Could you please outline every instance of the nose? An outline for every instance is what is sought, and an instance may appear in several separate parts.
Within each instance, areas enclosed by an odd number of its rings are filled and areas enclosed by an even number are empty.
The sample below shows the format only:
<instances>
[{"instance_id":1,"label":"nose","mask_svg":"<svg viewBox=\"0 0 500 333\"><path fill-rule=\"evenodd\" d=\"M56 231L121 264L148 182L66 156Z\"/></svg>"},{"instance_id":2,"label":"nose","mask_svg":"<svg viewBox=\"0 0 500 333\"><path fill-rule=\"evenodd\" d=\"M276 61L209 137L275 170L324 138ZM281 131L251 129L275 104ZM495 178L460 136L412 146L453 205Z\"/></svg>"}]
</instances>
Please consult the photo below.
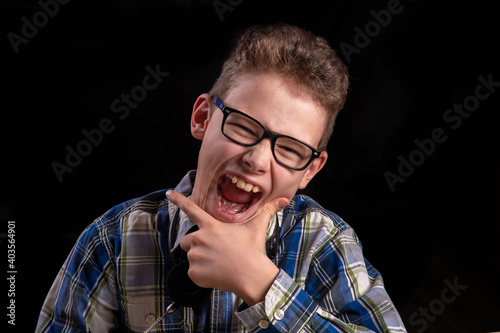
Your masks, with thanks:
<instances>
[{"instance_id":1,"label":"nose","mask_svg":"<svg viewBox=\"0 0 500 333\"><path fill-rule=\"evenodd\" d=\"M274 158L273 156L270 139L264 139L256 145L246 148L248 149L243 155L242 159L245 164L252 172L260 174L267 172L270 168L272 162Z\"/></svg>"}]
</instances>

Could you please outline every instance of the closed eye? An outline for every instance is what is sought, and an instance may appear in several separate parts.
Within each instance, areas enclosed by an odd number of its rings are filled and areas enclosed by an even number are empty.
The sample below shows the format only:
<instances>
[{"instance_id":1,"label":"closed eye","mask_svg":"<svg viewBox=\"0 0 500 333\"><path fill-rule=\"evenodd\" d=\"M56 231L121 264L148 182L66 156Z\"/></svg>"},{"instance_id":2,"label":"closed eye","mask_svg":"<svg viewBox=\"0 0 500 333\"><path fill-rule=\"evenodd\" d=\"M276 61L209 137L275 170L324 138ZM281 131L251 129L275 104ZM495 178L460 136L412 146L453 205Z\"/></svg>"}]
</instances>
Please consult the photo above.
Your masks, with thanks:
<instances>
[{"instance_id":1,"label":"closed eye","mask_svg":"<svg viewBox=\"0 0 500 333\"><path fill-rule=\"evenodd\" d=\"M255 130L240 123L234 122L226 122L227 131L232 135L248 138L256 138L259 136L258 135Z\"/></svg>"},{"instance_id":2,"label":"closed eye","mask_svg":"<svg viewBox=\"0 0 500 333\"><path fill-rule=\"evenodd\" d=\"M282 155L288 156L289 158L291 157L295 158L302 159L304 158L304 154L293 148L289 146L281 145L275 147L278 148L280 152L279 154Z\"/></svg>"}]
</instances>

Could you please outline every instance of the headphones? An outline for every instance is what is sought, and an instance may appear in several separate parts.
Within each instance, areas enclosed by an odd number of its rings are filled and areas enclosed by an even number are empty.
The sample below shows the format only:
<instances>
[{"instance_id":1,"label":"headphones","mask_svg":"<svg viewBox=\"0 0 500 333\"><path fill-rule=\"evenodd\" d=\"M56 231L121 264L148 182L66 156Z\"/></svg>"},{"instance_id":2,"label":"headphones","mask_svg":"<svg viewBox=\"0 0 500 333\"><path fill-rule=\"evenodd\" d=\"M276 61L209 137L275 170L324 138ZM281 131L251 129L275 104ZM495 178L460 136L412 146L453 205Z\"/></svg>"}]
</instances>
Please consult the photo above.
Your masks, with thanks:
<instances>
[{"instance_id":1,"label":"headphones","mask_svg":"<svg viewBox=\"0 0 500 333\"><path fill-rule=\"evenodd\" d=\"M177 306L192 307L195 312L199 312L201 306L211 293L212 289L200 287L193 282L188 275L189 266L189 262L187 258L187 253L179 246L173 251L172 251L178 231L179 225L179 219L180 209L177 207L173 220L170 225L168 240L171 260L175 264L167 276L166 285L166 289L170 298L174 301L175 307L171 305L175 309ZM277 256L279 244L279 240L281 231L281 224L276 214L276 221L273 233L266 242L266 253L271 260ZM186 234L200 230L195 224Z\"/></svg>"}]
</instances>

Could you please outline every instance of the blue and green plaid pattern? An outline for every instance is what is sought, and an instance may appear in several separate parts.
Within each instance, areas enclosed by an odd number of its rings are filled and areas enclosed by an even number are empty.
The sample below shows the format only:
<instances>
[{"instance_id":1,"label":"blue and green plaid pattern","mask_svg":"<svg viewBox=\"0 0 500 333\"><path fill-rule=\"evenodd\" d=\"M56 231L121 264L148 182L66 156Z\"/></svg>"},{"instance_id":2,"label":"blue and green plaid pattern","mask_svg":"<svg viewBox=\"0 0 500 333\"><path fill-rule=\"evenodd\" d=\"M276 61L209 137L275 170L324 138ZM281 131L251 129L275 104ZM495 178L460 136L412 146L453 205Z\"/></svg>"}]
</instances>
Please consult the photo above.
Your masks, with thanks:
<instances>
[{"instance_id":1,"label":"blue and green plaid pattern","mask_svg":"<svg viewBox=\"0 0 500 333\"><path fill-rule=\"evenodd\" d=\"M264 301L248 308L236 295L215 289L198 314L190 308L181 307L166 316L151 332L363 332L406 332L401 319L384 288L381 275L364 258L361 246L352 228L336 215L324 209L310 198L299 195L269 223L268 235L277 222L282 226L278 254L273 260L281 272L270 289ZM37 332L144 332L166 309L172 302L165 288L166 276L173 265L168 244L168 234L175 208L165 197L165 189L116 206L92 223L81 235L60 271L45 301L38 320ZM189 195L195 174L191 171L175 189ZM190 220L180 219L179 234L174 236L178 241L189 228Z\"/></svg>"}]
</instances>

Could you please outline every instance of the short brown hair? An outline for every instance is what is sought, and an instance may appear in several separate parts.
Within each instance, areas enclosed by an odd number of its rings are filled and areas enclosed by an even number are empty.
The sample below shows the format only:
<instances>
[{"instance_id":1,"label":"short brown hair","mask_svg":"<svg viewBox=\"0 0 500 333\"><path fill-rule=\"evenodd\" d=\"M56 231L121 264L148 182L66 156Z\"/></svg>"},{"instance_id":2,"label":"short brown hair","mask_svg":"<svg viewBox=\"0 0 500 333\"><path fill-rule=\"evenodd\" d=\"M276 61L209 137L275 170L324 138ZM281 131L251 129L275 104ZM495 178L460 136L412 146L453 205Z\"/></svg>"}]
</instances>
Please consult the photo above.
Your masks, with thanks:
<instances>
[{"instance_id":1,"label":"short brown hair","mask_svg":"<svg viewBox=\"0 0 500 333\"><path fill-rule=\"evenodd\" d=\"M273 73L291 79L328 113L328 121L318 149L325 149L333 130L335 119L345 102L348 86L348 72L347 68L335 52L328 44L326 40L300 28L285 24L278 24L267 26L254 26L244 32L237 42L228 59L224 62L221 74L208 94L224 99L237 78L245 74Z\"/></svg>"}]
</instances>

